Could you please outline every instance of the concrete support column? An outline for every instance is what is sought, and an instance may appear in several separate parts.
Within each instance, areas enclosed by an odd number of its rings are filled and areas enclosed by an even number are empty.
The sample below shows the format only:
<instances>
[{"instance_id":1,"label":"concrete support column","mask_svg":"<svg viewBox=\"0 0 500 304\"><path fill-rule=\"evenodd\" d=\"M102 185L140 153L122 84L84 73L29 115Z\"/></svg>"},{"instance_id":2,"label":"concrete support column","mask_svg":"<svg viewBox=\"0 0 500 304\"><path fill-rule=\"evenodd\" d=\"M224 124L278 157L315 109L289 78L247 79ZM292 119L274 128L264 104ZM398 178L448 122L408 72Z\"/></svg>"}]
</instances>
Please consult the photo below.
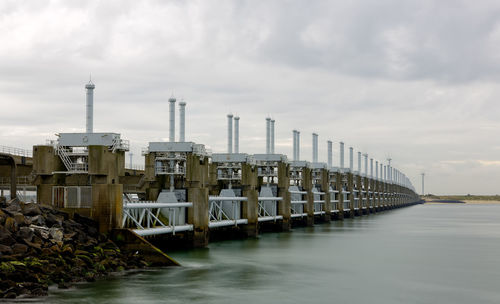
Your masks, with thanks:
<instances>
[{"instance_id":1,"label":"concrete support column","mask_svg":"<svg viewBox=\"0 0 500 304\"><path fill-rule=\"evenodd\" d=\"M362 191L363 191L362 182L362 178L359 174L354 177L356 181L356 188L358 195L358 210L354 212L356 213L354 214L358 216L363 215L363 209L364 205L363 201L364 195Z\"/></svg>"},{"instance_id":2,"label":"concrete support column","mask_svg":"<svg viewBox=\"0 0 500 304\"><path fill-rule=\"evenodd\" d=\"M314 224L314 196L312 192L312 182L311 169L304 166L303 171L303 185L304 191L308 192L307 193L306 195L307 205L306 203L304 213L307 213L306 225L309 226L313 226Z\"/></svg>"},{"instance_id":3,"label":"concrete support column","mask_svg":"<svg viewBox=\"0 0 500 304\"><path fill-rule=\"evenodd\" d=\"M278 214L282 215L283 216L282 225L282 231L289 231L291 228L291 195L288 190L279 189L278 192L278 196L282 197L283 199L282 201L278 203Z\"/></svg>"},{"instance_id":4,"label":"concrete support column","mask_svg":"<svg viewBox=\"0 0 500 304\"><path fill-rule=\"evenodd\" d=\"M349 213L349 217L352 218L355 216L354 205L354 181L354 177L352 173L350 171L348 174L347 172L348 180L348 184L347 191L349 192L348 196L349 202L349 207L350 211Z\"/></svg>"},{"instance_id":5,"label":"concrete support column","mask_svg":"<svg viewBox=\"0 0 500 304\"><path fill-rule=\"evenodd\" d=\"M248 223L245 227L245 232L248 237L258 237L258 191L254 189L250 188L251 189L243 189L242 193L244 197L247 197L247 201L242 203L242 214L243 218L248 218Z\"/></svg>"},{"instance_id":6,"label":"concrete support column","mask_svg":"<svg viewBox=\"0 0 500 304\"><path fill-rule=\"evenodd\" d=\"M371 180L366 176L362 179L364 179L364 191L366 191L364 194L364 198L366 198L365 203L365 208L366 206L365 213L365 214L369 214L371 210L370 208L371 204L370 198L370 194L369 192L371 188L370 186L370 182Z\"/></svg>"},{"instance_id":7,"label":"concrete support column","mask_svg":"<svg viewBox=\"0 0 500 304\"><path fill-rule=\"evenodd\" d=\"M99 231L102 233L106 233L115 228L121 228L122 222L123 206L123 202L122 198L123 194L123 186L120 184L92 184L92 200L91 217L99 223Z\"/></svg>"},{"instance_id":8,"label":"concrete support column","mask_svg":"<svg viewBox=\"0 0 500 304\"><path fill-rule=\"evenodd\" d=\"M10 184L10 193L11 199L13 199L17 198L17 182L16 169L16 165L14 160L12 160L10 174L11 183Z\"/></svg>"},{"instance_id":9,"label":"concrete support column","mask_svg":"<svg viewBox=\"0 0 500 304\"><path fill-rule=\"evenodd\" d=\"M193 224L193 247L198 248L202 248L207 246L209 241L209 214L208 188L193 187L188 189L188 200L193 203L193 208L187 208L188 212L188 223Z\"/></svg>"},{"instance_id":10,"label":"concrete support column","mask_svg":"<svg viewBox=\"0 0 500 304\"><path fill-rule=\"evenodd\" d=\"M281 161L278 165L278 197L282 197L284 199L280 202L278 202L278 214L283 215L282 226L282 231L289 231L291 228L291 196L288 190L290 185L289 172L289 165Z\"/></svg>"},{"instance_id":11,"label":"concrete support column","mask_svg":"<svg viewBox=\"0 0 500 304\"><path fill-rule=\"evenodd\" d=\"M331 221L331 209L332 211L331 204L331 199L329 191L329 182L330 184L329 177L329 173L327 169L322 169L321 187L323 192L325 193L324 198L325 203L324 204L325 213L324 220L328 222Z\"/></svg>"},{"instance_id":12,"label":"concrete support column","mask_svg":"<svg viewBox=\"0 0 500 304\"><path fill-rule=\"evenodd\" d=\"M338 172L336 174L336 190L339 191L338 196L337 208L335 209L338 209L338 213L337 217L339 220L343 220L344 218L344 210L343 205L344 201L343 196L342 177L342 173Z\"/></svg>"}]
</instances>

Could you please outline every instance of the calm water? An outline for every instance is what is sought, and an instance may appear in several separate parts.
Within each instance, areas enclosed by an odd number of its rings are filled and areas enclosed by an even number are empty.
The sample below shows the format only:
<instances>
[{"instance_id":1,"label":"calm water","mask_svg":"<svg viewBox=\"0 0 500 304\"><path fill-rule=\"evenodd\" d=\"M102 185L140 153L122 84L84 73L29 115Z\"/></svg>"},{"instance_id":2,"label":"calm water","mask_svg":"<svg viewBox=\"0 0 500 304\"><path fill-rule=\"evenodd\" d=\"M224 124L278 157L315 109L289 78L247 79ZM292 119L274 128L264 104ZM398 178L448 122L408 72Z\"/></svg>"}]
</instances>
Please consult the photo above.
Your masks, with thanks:
<instances>
[{"instance_id":1,"label":"calm water","mask_svg":"<svg viewBox=\"0 0 500 304\"><path fill-rule=\"evenodd\" d=\"M82 284L68 291L53 290L46 302L57 303L235 303L384 303L500 303L500 205L421 205L355 219L318 225L312 228L299 228L290 233L264 234L256 240L230 241L210 244L208 249L174 253L171 255L185 266L177 268L169 268L133 273L88 284Z\"/></svg>"}]
</instances>

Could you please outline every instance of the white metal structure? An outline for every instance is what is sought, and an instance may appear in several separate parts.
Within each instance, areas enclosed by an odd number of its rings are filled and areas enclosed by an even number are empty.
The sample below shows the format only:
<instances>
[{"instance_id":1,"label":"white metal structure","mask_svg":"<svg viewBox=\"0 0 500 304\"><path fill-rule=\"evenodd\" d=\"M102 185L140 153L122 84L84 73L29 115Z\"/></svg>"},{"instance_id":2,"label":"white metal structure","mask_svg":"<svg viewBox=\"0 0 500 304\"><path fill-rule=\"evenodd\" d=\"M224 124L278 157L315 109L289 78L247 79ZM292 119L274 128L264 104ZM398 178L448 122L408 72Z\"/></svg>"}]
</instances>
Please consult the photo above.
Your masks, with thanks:
<instances>
[{"instance_id":1,"label":"white metal structure","mask_svg":"<svg viewBox=\"0 0 500 304\"><path fill-rule=\"evenodd\" d=\"M133 228L134 232L142 236L147 236L171 233L175 234L176 232L189 231L193 231L193 225L187 224L179 224L177 220L178 214L193 206L192 202L172 203L160 203L153 201L141 201L143 202L129 203L125 202L123 205L123 215L122 226L128 228ZM162 210L168 210L168 219L165 220L164 218L160 216Z\"/></svg>"},{"instance_id":2,"label":"white metal structure","mask_svg":"<svg viewBox=\"0 0 500 304\"><path fill-rule=\"evenodd\" d=\"M249 200L245 197L236 197L233 192L228 196L222 196L223 194L227 194L231 191L223 191L226 190L232 190L230 189L223 189L221 192L221 196L210 196L208 200L209 200L209 228L212 228L228 226L235 226L243 224L248 224L248 219L242 219L240 215L241 206L241 202Z\"/></svg>"},{"instance_id":3,"label":"white metal structure","mask_svg":"<svg viewBox=\"0 0 500 304\"><path fill-rule=\"evenodd\" d=\"M328 164L328 168L331 168L333 165L333 152L332 141L330 140L328 140L327 143L328 159L327 157Z\"/></svg>"},{"instance_id":4,"label":"white metal structure","mask_svg":"<svg viewBox=\"0 0 500 304\"><path fill-rule=\"evenodd\" d=\"M186 103L183 101L182 100L179 104L179 111L180 129L179 140L180 142L184 142L185 140L185 111Z\"/></svg>"},{"instance_id":5,"label":"white metal structure","mask_svg":"<svg viewBox=\"0 0 500 304\"><path fill-rule=\"evenodd\" d=\"M273 119L271 119L270 124L270 129L271 127L270 134L270 153L273 154L275 153L275 120Z\"/></svg>"},{"instance_id":6,"label":"white metal structure","mask_svg":"<svg viewBox=\"0 0 500 304\"><path fill-rule=\"evenodd\" d=\"M232 135L233 129L232 131L233 120L233 116L232 114L228 114L227 117L227 153L232 153L232 147L233 143L232 142Z\"/></svg>"},{"instance_id":7,"label":"white metal structure","mask_svg":"<svg viewBox=\"0 0 500 304\"><path fill-rule=\"evenodd\" d=\"M169 104L169 141L171 142L175 142L175 106L176 100L173 96L168 100Z\"/></svg>"},{"instance_id":8,"label":"white metal structure","mask_svg":"<svg viewBox=\"0 0 500 304\"><path fill-rule=\"evenodd\" d=\"M129 141L120 139L120 134L114 133L60 133L57 141L52 142L55 154L59 156L68 171L59 172L68 174L81 173L88 173L88 146L95 145L107 146L111 152L122 151L129 151Z\"/></svg>"},{"instance_id":9,"label":"white metal structure","mask_svg":"<svg viewBox=\"0 0 500 304\"><path fill-rule=\"evenodd\" d=\"M239 123L240 117L236 116L234 118L234 153L239 153Z\"/></svg>"},{"instance_id":10,"label":"white metal structure","mask_svg":"<svg viewBox=\"0 0 500 304\"><path fill-rule=\"evenodd\" d=\"M268 117L266 119L266 154L270 154L271 152L271 119L272 118Z\"/></svg>"},{"instance_id":11,"label":"white metal structure","mask_svg":"<svg viewBox=\"0 0 500 304\"><path fill-rule=\"evenodd\" d=\"M0 153L3 153L13 155L28 157L32 157L32 150L23 149L12 147L4 146L0 145Z\"/></svg>"},{"instance_id":12,"label":"white metal structure","mask_svg":"<svg viewBox=\"0 0 500 304\"><path fill-rule=\"evenodd\" d=\"M345 143L341 142L339 144L339 158L340 156L339 162L340 162L339 166L342 171L344 168L344 144Z\"/></svg>"},{"instance_id":13,"label":"white metal structure","mask_svg":"<svg viewBox=\"0 0 500 304\"><path fill-rule=\"evenodd\" d=\"M312 154L313 152L312 158L312 162L314 163L318 162L318 134L316 133L312 133Z\"/></svg>"},{"instance_id":14,"label":"white metal structure","mask_svg":"<svg viewBox=\"0 0 500 304\"><path fill-rule=\"evenodd\" d=\"M91 80L85 85L86 93L86 133L93 133L93 94L95 87Z\"/></svg>"}]
</instances>

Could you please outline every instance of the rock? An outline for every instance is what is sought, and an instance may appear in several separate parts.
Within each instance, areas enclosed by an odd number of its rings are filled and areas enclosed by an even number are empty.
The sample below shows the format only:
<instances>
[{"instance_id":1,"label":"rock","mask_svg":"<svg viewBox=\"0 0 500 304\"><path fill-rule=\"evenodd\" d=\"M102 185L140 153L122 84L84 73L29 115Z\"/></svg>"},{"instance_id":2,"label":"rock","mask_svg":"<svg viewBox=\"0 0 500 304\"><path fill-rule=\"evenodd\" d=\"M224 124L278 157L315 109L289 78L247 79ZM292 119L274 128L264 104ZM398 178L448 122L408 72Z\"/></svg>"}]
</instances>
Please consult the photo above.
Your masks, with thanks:
<instances>
[{"instance_id":1,"label":"rock","mask_svg":"<svg viewBox=\"0 0 500 304\"><path fill-rule=\"evenodd\" d=\"M24 215L21 213L15 213L14 216L14 220L15 220L17 225L20 226L24 226L26 225L26 221Z\"/></svg>"},{"instance_id":2,"label":"rock","mask_svg":"<svg viewBox=\"0 0 500 304\"><path fill-rule=\"evenodd\" d=\"M51 227L57 224L58 225L61 227L62 226L62 222L64 218L65 217L55 215L51 213L48 213L45 221L47 226L50 227Z\"/></svg>"},{"instance_id":3,"label":"rock","mask_svg":"<svg viewBox=\"0 0 500 304\"><path fill-rule=\"evenodd\" d=\"M45 221L43 217L41 215L38 215L34 216L26 216L26 218L31 222L29 223L35 225L39 226L43 226L45 225Z\"/></svg>"},{"instance_id":4,"label":"rock","mask_svg":"<svg viewBox=\"0 0 500 304\"><path fill-rule=\"evenodd\" d=\"M7 245L0 244L0 253L3 255L9 255L13 253L12 248L9 246L5 246Z\"/></svg>"},{"instance_id":5,"label":"rock","mask_svg":"<svg viewBox=\"0 0 500 304\"><path fill-rule=\"evenodd\" d=\"M0 225L3 225L4 224L6 219L8 216L5 212L0 209Z\"/></svg>"},{"instance_id":6,"label":"rock","mask_svg":"<svg viewBox=\"0 0 500 304\"><path fill-rule=\"evenodd\" d=\"M11 291L7 293L4 296L4 298L9 299L15 299L17 296L15 292Z\"/></svg>"},{"instance_id":7,"label":"rock","mask_svg":"<svg viewBox=\"0 0 500 304\"><path fill-rule=\"evenodd\" d=\"M63 254L72 255L74 251L72 246L68 244L67 244L63 246L62 251Z\"/></svg>"},{"instance_id":8,"label":"rock","mask_svg":"<svg viewBox=\"0 0 500 304\"><path fill-rule=\"evenodd\" d=\"M25 204L23 209L22 211L25 216L34 216L41 215L41 211L38 205L34 203L27 203L29 204Z\"/></svg>"},{"instance_id":9,"label":"rock","mask_svg":"<svg viewBox=\"0 0 500 304\"><path fill-rule=\"evenodd\" d=\"M5 210L12 213L15 212L21 212L22 209L20 203L16 201L11 201L9 205L5 208Z\"/></svg>"},{"instance_id":10,"label":"rock","mask_svg":"<svg viewBox=\"0 0 500 304\"><path fill-rule=\"evenodd\" d=\"M71 284L67 282L61 282L58 284L58 288L61 289L67 289L71 287Z\"/></svg>"},{"instance_id":11,"label":"rock","mask_svg":"<svg viewBox=\"0 0 500 304\"><path fill-rule=\"evenodd\" d=\"M21 244L17 243L19 244L15 244L12 246L12 250L14 254L25 254L28 250L28 246L24 245L25 244Z\"/></svg>"},{"instance_id":12,"label":"rock","mask_svg":"<svg viewBox=\"0 0 500 304\"><path fill-rule=\"evenodd\" d=\"M16 232L16 237L25 241L31 242L32 239L34 234L32 229L27 227L21 227L17 233Z\"/></svg>"},{"instance_id":13,"label":"rock","mask_svg":"<svg viewBox=\"0 0 500 304\"><path fill-rule=\"evenodd\" d=\"M63 239L63 233L62 229L58 228L55 228L53 227L49 229L49 233L52 238L53 239L59 242L61 242Z\"/></svg>"},{"instance_id":14,"label":"rock","mask_svg":"<svg viewBox=\"0 0 500 304\"><path fill-rule=\"evenodd\" d=\"M12 233L7 229L3 228L5 227L0 227L0 244L4 245L9 246L15 243L15 241L12 237ZM14 225L14 221L13 223L12 221L12 225ZM11 220L13 221L13 219Z\"/></svg>"},{"instance_id":15,"label":"rock","mask_svg":"<svg viewBox=\"0 0 500 304\"><path fill-rule=\"evenodd\" d=\"M17 227L18 227L16 222L14 218L12 217L7 217L5 221L4 227L8 230L12 232L13 232L17 231Z\"/></svg>"}]
</instances>

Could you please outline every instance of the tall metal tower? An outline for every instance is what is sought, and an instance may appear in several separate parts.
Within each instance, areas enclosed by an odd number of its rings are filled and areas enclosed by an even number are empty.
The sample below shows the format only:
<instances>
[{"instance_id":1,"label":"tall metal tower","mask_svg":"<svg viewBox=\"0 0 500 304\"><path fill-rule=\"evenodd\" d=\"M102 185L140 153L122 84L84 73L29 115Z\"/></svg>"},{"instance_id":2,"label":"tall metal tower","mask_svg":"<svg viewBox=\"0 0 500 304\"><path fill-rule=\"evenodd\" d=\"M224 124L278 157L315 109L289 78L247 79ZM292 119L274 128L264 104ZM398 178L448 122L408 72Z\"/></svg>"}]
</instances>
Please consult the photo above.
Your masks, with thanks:
<instances>
[{"instance_id":1,"label":"tall metal tower","mask_svg":"<svg viewBox=\"0 0 500 304\"><path fill-rule=\"evenodd\" d=\"M85 85L86 93L86 133L93 133L93 94L95 87L91 80Z\"/></svg>"},{"instance_id":2,"label":"tall metal tower","mask_svg":"<svg viewBox=\"0 0 500 304\"><path fill-rule=\"evenodd\" d=\"M426 195L425 194L424 189L424 181L425 173L421 173L422 177L422 196Z\"/></svg>"}]
</instances>

